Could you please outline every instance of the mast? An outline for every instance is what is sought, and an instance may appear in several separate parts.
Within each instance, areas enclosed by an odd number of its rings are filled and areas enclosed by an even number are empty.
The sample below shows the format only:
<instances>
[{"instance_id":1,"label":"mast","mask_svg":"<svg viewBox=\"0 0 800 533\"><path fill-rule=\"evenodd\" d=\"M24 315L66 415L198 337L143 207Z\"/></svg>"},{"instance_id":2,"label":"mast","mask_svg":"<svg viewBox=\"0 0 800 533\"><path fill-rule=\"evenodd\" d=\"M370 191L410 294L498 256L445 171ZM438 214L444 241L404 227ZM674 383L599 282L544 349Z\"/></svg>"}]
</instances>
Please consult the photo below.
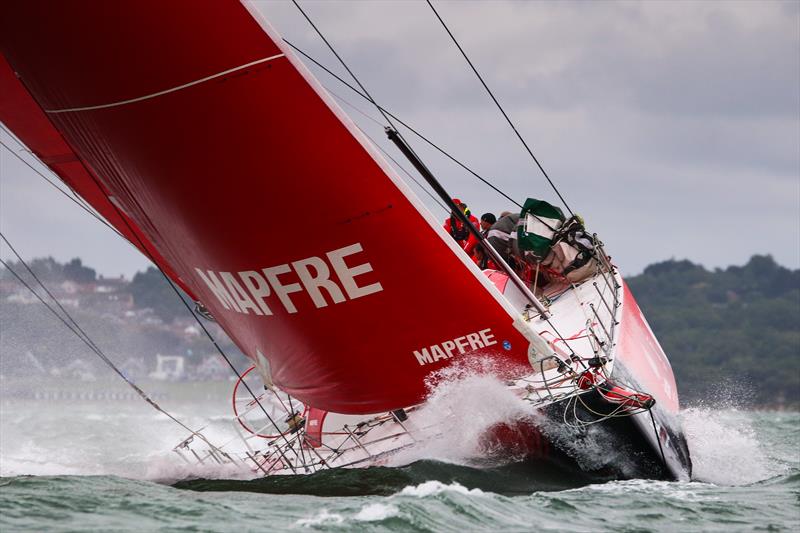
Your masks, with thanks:
<instances>
[{"instance_id":1,"label":"mast","mask_svg":"<svg viewBox=\"0 0 800 533\"><path fill-rule=\"evenodd\" d=\"M527 286L477 228L470 222L465 213L453 202L451 197L431 172L395 129L387 127L386 132L389 138L409 160L447 206L451 209L451 213L455 215L458 219L479 242L496 263L503 270L532 306L545 318L549 316L548 312Z\"/></svg>"},{"instance_id":2,"label":"mast","mask_svg":"<svg viewBox=\"0 0 800 533\"><path fill-rule=\"evenodd\" d=\"M486 359L503 376L513 377L530 370L528 351L535 337L510 303L459 249L419 200L261 16L238 3L213 3L203 10L187 10L182 3L165 3L156 14L148 4L107 3L101 13L91 3L60 4L39 4L11 3L9 16L0 18L0 50L31 105L13 121L14 106L0 106L0 118L29 145L43 140L42 132L61 140L68 152L88 171L97 197L75 188L93 206L121 214L163 260L158 264L200 300L243 353L255 360L264 353L275 385L310 406L339 413L362 414L393 410L424 401L429 376L458 363ZM44 127L26 135L25 126L37 116ZM480 313L451 313L453 309L480 309ZM43 158L52 169L58 161Z\"/></svg>"}]
</instances>

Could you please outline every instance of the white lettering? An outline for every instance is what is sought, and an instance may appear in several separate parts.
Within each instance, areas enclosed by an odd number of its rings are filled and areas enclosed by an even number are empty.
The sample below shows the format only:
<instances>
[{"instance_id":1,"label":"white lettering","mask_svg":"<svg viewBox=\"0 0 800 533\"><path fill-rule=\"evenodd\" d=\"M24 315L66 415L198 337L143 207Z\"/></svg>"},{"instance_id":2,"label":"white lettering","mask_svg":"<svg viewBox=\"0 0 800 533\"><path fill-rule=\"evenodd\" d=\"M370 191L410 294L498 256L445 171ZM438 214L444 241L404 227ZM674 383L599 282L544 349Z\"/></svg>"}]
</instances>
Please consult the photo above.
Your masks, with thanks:
<instances>
[{"instance_id":1,"label":"white lettering","mask_svg":"<svg viewBox=\"0 0 800 533\"><path fill-rule=\"evenodd\" d=\"M320 308L373 294L384 290L380 282L357 281L358 277L374 271L372 265L363 258L347 259L365 250L359 242L326 253L324 257L309 257L285 264L254 270L234 272L217 272L195 268L196 273L218 300L220 305L215 305L217 312L220 308L240 313L272 316L275 304L268 301L272 295L278 298L287 312L293 314L299 311L289 295L299 292L306 292L316 308ZM285 277L283 282L280 277L294 272L297 280L291 281ZM447 352L452 356L456 346L462 354L465 349L459 343ZM360 264L348 266L346 260Z\"/></svg>"},{"instance_id":2,"label":"white lettering","mask_svg":"<svg viewBox=\"0 0 800 533\"><path fill-rule=\"evenodd\" d=\"M414 355L415 355L420 365L424 365L427 363L432 363L434 362L427 348L422 348L421 351L414 351Z\"/></svg>"},{"instance_id":3,"label":"white lettering","mask_svg":"<svg viewBox=\"0 0 800 533\"><path fill-rule=\"evenodd\" d=\"M363 287L359 287L355 282L354 278L374 270L368 262L350 268L346 264L343 258L364 251L360 243L356 243L330 252L326 254L348 296L351 300L372 294L384 290L379 281Z\"/></svg>"},{"instance_id":4,"label":"white lettering","mask_svg":"<svg viewBox=\"0 0 800 533\"><path fill-rule=\"evenodd\" d=\"M442 343L442 346L447 355L448 358L451 358L453 355L452 351L455 349L455 342L449 340Z\"/></svg>"},{"instance_id":5,"label":"white lettering","mask_svg":"<svg viewBox=\"0 0 800 533\"><path fill-rule=\"evenodd\" d=\"M480 335L476 333L471 333L466 336L472 350L478 349L479 348L483 348L484 346L480 339Z\"/></svg>"},{"instance_id":6,"label":"white lettering","mask_svg":"<svg viewBox=\"0 0 800 533\"><path fill-rule=\"evenodd\" d=\"M262 270L266 278L288 313L296 313L297 309L287 294L303 291L299 283L292 283L284 286L278 279L279 275L291 272L290 266L284 264L269 268L266 268Z\"/></svg>"},{"instance_id":7,"label":"white lettering","mask_svg":"<svg viewBox=\"0 0 800 533\"><path fill-rule=\"evenodd\" d=\"M463 354L465 351L466 336L455 338L454 341L458 348L460 354Z\"/></svg>"},{"instance_id":8,"label":"white lettering","mask_svg":"<svg viewBox=\"0 0 800 533\"><path fill-rule=\"evenodd\" d=\"M310 258L293 262L292 265L300 280L317 308L326 307L328 304L320 291L320 287L326 290L335 304L340 303L345 301L345 297L337 284L329 279L330 271L326 263L318 257L312 257ZM316 272L316 276L312 276L308 267L312 267Z\"/></svg>"},{"instance_id":9,"label":"white lettering","mask_svg":"<svg viewBox=\"0 0 800 533\"><path fill-rule=\"evenodd\" d=\"M489 327L476 333L472 333L423 348L413 351L415 357L420 365L430 364L443 359L453 358L457 349L459 354L496 344L497 343ZM469 350L466 349L469 344Z\"/></svg>"},{"instance_id":10,"label":"white lettering","mask_svg":"<svg viewBox=\"0 0 800 533\"><path fill-rule=\"evenodd\" d=\"M272 315L271 311L264 300L271 292L268 284L261 274L255 271L243 271L238 273L238 274L264 315Z\"/></svg>"},{"instance_id":11,"label":"white lettering","mask_svg":"<svg viewBox=\"0 0 800 533\"><path fill-rule=\"evenodd\" d=\"M448 357L447 356L443 351L439 345L434 345L430 347L431 352L435 361L437 361L441 359L445 359Z\"/></svg>"},{"instance_id":12,"label":"white lettering","mask_svg":"<svg viewBox=\"0 0 800 533\"><path fill-rule=\"evenodd\" d=\"M488 329L481 330L479 333L482 339L485 346L490 346L498 343L494 340L494 336L489 332L492 330Z\"/></svg>"},{"instance_id":13,"label":"white lettering","mask_svg":"<svg viewBox=\"0 0 800 533\"><path fill-rule=\"evenodd\" d=\"M256 315L263 315L261 311L252 300L248 294L231 273L227 272L220 272L220 275L228 289L228 291L236 301L242 313L248 314L248 309L252 309Z\"/></svg>"},{"instance_id":14,"label":"white lettering","mask_svg":"<svg viewBox=\"0 0 800 533\"><path fill-rule=\"evenodd\" d=\"M225 309L240 312L236 302L227 291L222 283L218 279L213 271L208 270L208 276L201 270L199 268L195 268L196 271L201 278L211 290Z\"/></svg>"}]
</instances>

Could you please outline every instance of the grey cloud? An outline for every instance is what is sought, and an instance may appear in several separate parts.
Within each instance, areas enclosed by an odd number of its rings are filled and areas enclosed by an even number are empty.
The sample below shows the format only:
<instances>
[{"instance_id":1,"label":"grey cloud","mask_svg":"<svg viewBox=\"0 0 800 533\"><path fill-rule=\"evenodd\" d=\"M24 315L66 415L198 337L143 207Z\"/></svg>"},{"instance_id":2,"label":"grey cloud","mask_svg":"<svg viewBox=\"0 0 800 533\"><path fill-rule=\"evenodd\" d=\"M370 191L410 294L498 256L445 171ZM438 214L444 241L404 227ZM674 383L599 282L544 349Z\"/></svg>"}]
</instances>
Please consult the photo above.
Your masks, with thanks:
<instances>
[{"instance_id":1,"label":"grey cloud","mask_svg":"<svg viewBox=\"0 0 800 533\"><path fill-rule=\"evenodd\" d=\"M746 260L750 253L772 252L782 262L798 265L798 202L800 57L797 8L785 2L436 2L436 6L571 203L607 241L626 273L637 271L653 260L686 256L712 267ZM310 13L381 102L396 111L517 199L530 195L555 199L424 2L336 3L305 2ZM467 199L476 211L507 209L509 203L422 144L414 144L448 189ZM296 33L315 42L290 7L278 13L284 34ZM379 127L363 123L381 143ZM735 235L741 246L732 246L726 235ZM437 212L434 203L420 195Z\"/></svg>"},{"instance_id":2,"label":"grey cloud","mask_svg":"<svg viewBox=\"0 0 800 533\"><path fill-rule=\"evenodd\" d=\"M698 115L780 115L798 112L797 65L800 60L800 44L796 22L786 18L776 6L765 5L770 15L755 28L748 28L742 20L724 10L724 3L712 3L717 7L708 13L695 15L697 20L691 28L679 29L644 16L651 2L616 6L605 4L583 11L570 4L557 11L553 25L534 34L522 28L507 30L501 40L485 42L485 48L473 46L488 77L503 81L501 88L509 101L555 108L613 105L628 108L633 105L651 113ZM574 17L583 21L576 32L568 32ZM539 4L531 4L528 14L536 18ZM549 64L548 54L557 57L552 66L543 68L538 63ZM692 9L686 8L686 17L693 17ZM756 11L764 6L751 4Z\"/></svg>"}]
</instances>

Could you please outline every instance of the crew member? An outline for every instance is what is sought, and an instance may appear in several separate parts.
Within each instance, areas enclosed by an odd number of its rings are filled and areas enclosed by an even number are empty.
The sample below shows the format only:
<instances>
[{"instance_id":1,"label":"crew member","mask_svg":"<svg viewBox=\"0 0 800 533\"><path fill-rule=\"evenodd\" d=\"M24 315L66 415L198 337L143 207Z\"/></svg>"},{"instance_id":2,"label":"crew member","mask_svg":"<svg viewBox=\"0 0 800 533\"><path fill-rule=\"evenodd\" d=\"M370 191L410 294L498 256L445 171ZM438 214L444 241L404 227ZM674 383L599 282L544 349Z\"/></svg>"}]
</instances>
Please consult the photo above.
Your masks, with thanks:
<instances>
[{"instance_id":1,"label":"crew member","mask_svg":"<svg viewBox=\"0 0 800 533\"><path fill-rule=\"evenodd\" d=\"M494 214L490 213L486 213L481 216L480 223L481 234L487 238L488 232L492 225L496 223L497 220Z\"/></svg>"},{"instance_id":2,"label":"crew member","mask_svg":"<svg viewBox=\"0 0 800 533\"><path fill-rule=\"evenodd\" d=\"M478 265L480 269L484 270L488 269L495 270L499 270L499 268L495 262L488 255L482 246L476 246L472 253L472 260Z\"/></svg>"},{"instance_id":3,"label":"crew member","mask_svg":"<svg viewBox=\"0 0 800 533\"><path fill-rule=\"evenodd\" d=\"M478 241L456 216L455 212L451 212L450 217L445 221L444 228L453 238L457 243L469 253ZM459 199L453 198L453 203L464 213L475 228L478 228L479 223L476 217L470 213L468 206Z\"/></svg>"},{"instance_id":4,"label":"crew member","mask_svg":"<svg viewBox=\"0 0 800 533\"><path fill-rule=\"evenodd\" d=\"M487 235L488 241L505 261L514 266L512 259L514 255L519 255L517 243L517 226L521 216L515 212L502 217L490 226Z\"/></svg>"}]
</instances>

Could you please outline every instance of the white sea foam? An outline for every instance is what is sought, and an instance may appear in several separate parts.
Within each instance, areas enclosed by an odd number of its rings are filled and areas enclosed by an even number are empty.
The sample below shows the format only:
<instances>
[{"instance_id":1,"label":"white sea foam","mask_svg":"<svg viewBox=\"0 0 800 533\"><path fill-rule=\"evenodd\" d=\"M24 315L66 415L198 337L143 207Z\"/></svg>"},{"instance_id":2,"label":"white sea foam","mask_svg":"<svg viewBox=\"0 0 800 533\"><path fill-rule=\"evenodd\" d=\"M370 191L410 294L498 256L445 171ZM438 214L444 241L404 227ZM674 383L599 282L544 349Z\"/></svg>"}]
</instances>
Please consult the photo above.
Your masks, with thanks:
<instances>
[{"instance_id":1,"label":"white sea foam","mask_svg":"<svg viewBox=\"0 0 800 533\"><path fill-rule=\"evenodd\" d=\"M508 462L524 459L524 448L517 457L510 449L493 450L484 438L491 428L504 424L512 427L517 424L528 423L537 426L543 433L577 461L584 469L593 470L612 465L623 472L633 471L634 465L613 443L613 436L600 425L592 426L580 431L566 426L561 422L545 418L533 411L531 405L518 397L499 379L490 373L492 368L479 367L452 367L436 376L428 401L414 416L415 426L431 428L431 437L395 455L390 459L389 466L398 466L425 459L465 465L486 464L487 458Z\"/></svg>"},{"instance_id":2,"label":"white sea foam","mask_svg":"<svg viewBox=\"0 0 800 533\"><path fill-rule=\"evenodd\" d=\"M365 506L354 516L354 520L364 522L368 522L379 521L399 515L399 509L393 505L378 503L374 503Z\"/></svg>"},{"instance_id":3,"label":"white sea foam","mask_svg":"<svg viewBox=\"0 0 800 533\"><path fill-rule=\"evenodd\" d=\"M767 457L758 439L757 433L753 429L744 414L734 409L726 409L691 408L683 411L681 417L688 443L693 464L693 479L724 485L739 485L752 483L766 479L778 473L775 466Z\"/></svg>"},{"instance_id":4,"label":"white sea foam","mask_svg":"<svg viewBox=\"0 0 800 533\"><path fill-rule=\"evenodd\" d=\"M431 480L415 486L407 486L398 494L401 496L412 496L422 498L438 495L442 493L449 492L475 496L484 495L485 493L479 489L469 489L456 482L446 484L435 480Z\"/></svg>"},{"instance_id":5,"label":"white sea foam","mask_svg":"<svg viewBox=\"0 0 800 533\"><path fill-rule=\"evenodd\" d=\"M187 465L171 450L187 433L161 414L153 412L147 405L129 402L58 403L42 401L4 401L0 407L0 475L113 475L166 482L189 478L248 479L256 476L251 470L218 465ZM487 451L481 439L493 425L514 422L530 416L530 407L514 395L501 381L487 373L459 370L452 375L442 375L427 404L413 416L414 425L434 429L433 437L397 454L387 466L397 466L424 459L472 465L486 456ZM727 406L723 408L689 408L681 414L694 464L694 479L724 485L749 484L780 474L781 465L769 458L760 441L766 438L750 426L751 415ZM216 444L227 441L232 435L226 403L192 402L188 398L181 402L165 402L165 407L171 408L192 427L208 426L202 431ZM574 454L579 461L616 460L613 447L605 446L600 430L596 439L584 439L576 443ZM568 444L571 435L560 424L539 424L549 437L561 435Z\"/></svg>"},{"instance_id":6,"label":"white sea foam","mask_svg":"<svg viewBox=\"0 0 800 533\"><path fill-rule=\"evenodd\" d=\"M336 513L332 513L326 509L322 509L319 513L312 517L297 520L295 524L301 527L309 527L326 524L340 524L344 522L345 518L341 515Z\"/></svg>"},{"instance_id":7,"label":"white sea foam","mask_svg":"<svg viewBox=\"0 0 800 533\"><path fill-rule=\"evenodd\" d=\"M155 412L143 402L88 402L4 401L0 407L0 476L30 475L113 475L130 478L170 482L187 478L248 479L255 475L248 469L210 463L188 465L171 451L176 444L188 436L187 432L162 414ZM177 405L176 414L192 427L206 426L203 432L214 444L231 439L230 422L209 423L203 415L216 415L221 411L227 411L227 405L221 402L219 407L202 403Z\"/></svg>"},{"instance_id":8,"label":"white sea foam","mask_svg":"<svg viewBox=\"0 0 800 533\"><path fill-rule=\"evenodd\" d=\"M423 407L414 414L414 425L430 437L390 458L389 466L398 466L425 459L460 464L467 464L486 455L481 439L489 429L498 424L516 422L530 417L530 408L493 375L455 370L460 373L453 379L440 379Z\"/></svg>"},{"instance_id":9,"label":"white sea foam","mask_svg":"<svg viewBox=\"0 0 800 533\"><path fill-rule=\"evenodd\" d=\"M695 501L706 500L710 498L705 494L700 494L710 486L706 483L694 481L688 482L680 482L643 479L631 479L606 482L563 491L565 493L577 493L584 494L588 492L595 493L601 493L614 496L622 496L628 494L649 494L660 497L667 495L670 499L684 501Z\"/></svg>"},{"instance_id":10,"label":"white sea foam","mask_svg":"<svg viewBox=\"0 0 800 533\"><path fill-rule=\"evenodd\" d=\"M311 527L315 526L341 524L348 521L365 522L374 522L383 520L399 515L399 509L395 506L390 504L376 503L372 503L366 505L351 517L346 516L341 512L333 512L327 509L323 509L313 516L297 520L294 524L301 527Z\"/></svg>"}]
</instances>

